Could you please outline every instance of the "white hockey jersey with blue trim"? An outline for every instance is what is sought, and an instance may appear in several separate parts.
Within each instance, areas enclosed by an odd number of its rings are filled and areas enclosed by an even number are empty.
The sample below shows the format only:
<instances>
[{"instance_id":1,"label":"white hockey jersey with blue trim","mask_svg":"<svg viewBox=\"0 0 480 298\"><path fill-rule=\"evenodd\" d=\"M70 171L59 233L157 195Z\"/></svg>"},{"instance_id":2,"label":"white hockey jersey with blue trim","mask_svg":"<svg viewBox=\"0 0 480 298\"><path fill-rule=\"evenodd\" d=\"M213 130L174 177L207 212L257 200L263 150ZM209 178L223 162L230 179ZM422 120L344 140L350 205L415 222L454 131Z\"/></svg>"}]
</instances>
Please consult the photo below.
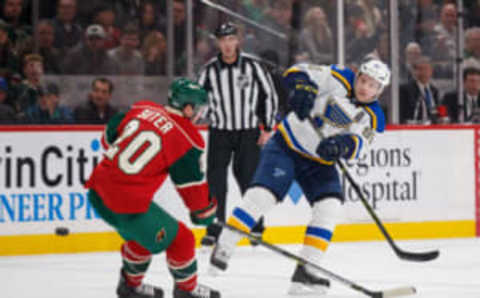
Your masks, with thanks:
<instances>
[{"instance_id":1,"label":"white hockey jersey with blue trim","mask_svg":"<svg viewBox=\"0 0 480 298\"><path fill-rule=\"evenodd\" d=\"M294 66L286 71L284 76L295 75L299 73L307 74L310 80L314 81L320 88L310 115L316 124L316 128L323 137L320 137L308 119L300 121L294 112L290 112L282 121L278 128L287 144L291 149L304 156L324 164L333 164L333 162L324 160L315 153L320 141L324 138L339 134L351 134L356 146L352 152L351 159L357 158L362 148L372 142L376 133L383 132L385 124L385 117L377 101L367 104L357 104L350 98L355 74L350 69L341 69L333 65L329 66L323 65L300 64Z\"/></svg>"}]
</instances>

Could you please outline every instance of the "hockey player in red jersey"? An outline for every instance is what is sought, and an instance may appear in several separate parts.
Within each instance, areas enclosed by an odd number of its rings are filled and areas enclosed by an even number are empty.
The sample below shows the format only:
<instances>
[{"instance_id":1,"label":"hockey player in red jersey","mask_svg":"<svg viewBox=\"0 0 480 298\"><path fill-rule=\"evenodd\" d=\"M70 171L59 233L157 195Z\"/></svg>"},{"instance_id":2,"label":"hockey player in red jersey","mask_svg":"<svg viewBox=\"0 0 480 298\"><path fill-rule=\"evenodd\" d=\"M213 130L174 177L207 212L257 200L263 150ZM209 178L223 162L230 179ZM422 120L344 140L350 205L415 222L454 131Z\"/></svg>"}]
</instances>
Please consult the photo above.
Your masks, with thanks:
<instances>
[{"instance_id":1,"label":"hockey player in red jersey","mask_svg":"<svg viewBox=\"0 0 480 298\"><path fill-rule=\"evenodd\" d=\"M216 209L216 200L210 197L207 183L200 162L205 146L203 139L190 120L199 106L206 103L206 92L197 84L186 79L177 79L170 85L168 103L166 107L149 101L139 101L132 106L127 113L118 115L109 121L102 138L102 143L106 149L103 160L94 170L86 185L89 189L88 196L90 202L97 212L104 220L115 228L125 241L120 249L123 261L117 292L118 298L160 298L164 297L162 289L141 283L151 261L152 255L166 251L169 270L175 281L173 294L173 298L219 298L221 293L206 286L197 283L197 263L195 257L195 239L189 228L152 201L155 193L169 175L190 213L191 222L198 225L208 225L213 221ZM171 198L160 198L165 201Z\"/></svg>"}]
</instances>

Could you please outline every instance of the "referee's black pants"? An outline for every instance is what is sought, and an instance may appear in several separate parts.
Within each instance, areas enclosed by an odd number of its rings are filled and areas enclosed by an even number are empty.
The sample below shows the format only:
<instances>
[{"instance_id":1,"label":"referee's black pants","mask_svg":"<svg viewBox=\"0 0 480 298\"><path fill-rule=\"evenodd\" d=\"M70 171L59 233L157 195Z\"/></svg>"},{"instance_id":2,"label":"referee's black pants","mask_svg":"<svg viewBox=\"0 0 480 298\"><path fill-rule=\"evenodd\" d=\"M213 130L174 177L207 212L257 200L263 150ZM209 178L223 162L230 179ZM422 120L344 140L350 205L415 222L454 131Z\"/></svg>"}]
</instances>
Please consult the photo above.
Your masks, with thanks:
<instances>
[{"instance_id":1,"label":"referee's black pants","mask_svg":"<svg viewBox=\"0 0 480 298\"><path fill-rule=\"evenodd\" d=\"M236 130L222 130L210 128L209 133L207 160L207 176L210 192L218 200L217 213L217 219L222 222L225 222L226 216L227 177L228 169L233 154L233 173L243 197L254 175L259 159L261 147L257 143L260 133L260 129ZM216 238L220 235L221 228L219 225L213 224L207 227L207 234ZM259 222L252 230L253 232L263 233L263 216Z\"/></svg>"}]
</instances>

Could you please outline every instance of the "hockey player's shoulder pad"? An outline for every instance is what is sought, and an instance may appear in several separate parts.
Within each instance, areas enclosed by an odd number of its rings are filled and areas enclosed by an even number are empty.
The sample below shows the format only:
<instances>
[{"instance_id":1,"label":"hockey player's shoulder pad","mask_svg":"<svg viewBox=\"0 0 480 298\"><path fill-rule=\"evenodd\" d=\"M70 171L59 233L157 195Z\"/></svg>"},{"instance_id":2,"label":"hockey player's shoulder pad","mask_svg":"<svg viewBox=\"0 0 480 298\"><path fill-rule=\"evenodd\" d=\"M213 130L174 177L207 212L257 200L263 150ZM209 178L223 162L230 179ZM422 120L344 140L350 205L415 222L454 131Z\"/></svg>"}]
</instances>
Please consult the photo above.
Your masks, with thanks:
<instances>
[{"instance_id":1,"label":"hockey player's shoulder pad","mask_svg":"<svg viewBox=\"0 0 480 298\"><path fill-rule=\"evenodd\" d=\"M155 108L157 109L159 108L163 109L163 106L159 104L149 100L144 99L139 101L138 101L134 104L133 104L131 108L134 109Z\"/></svg>"},{"instance_id":2,"label":"hockey player's shoulder pad","mask_svg":"<svg viewBox=\"0 0 480 298\"><path fill-rule=\"evenodd\" d=\"M343 85L348 92L350 96L354 85L355 75L355 73L350 69L345 67L341 67L337 65L333 64L330 68L331 68L331 75L338 81Z\"/></svg>"},{"instance_id":3,"label":"hockey player's shoulder pad","mask_svg":"<svg viewBox=\"0 0 480 298\"><path fill-rule=\"evenodd\" d=\"M365 104L365 109L370 117L371 126L376 132L380 133L384 132L386 123L386 121L384 113L378 101L375 101L366 105Z\"/></svg>"},{"instance_id":4,"label":"hockey player's shoulder pad","mask_svg":"<svg viewBox=\"0 0 480 298\"><path fill-rule=\"evenodd\" d=\"M109 147L112 143L113 144L116 139L118 135L118 128L120 125L126 114L126 113L121 112L123 113L118 113L111 118L106 125L104 133L102 137L102 144L105 149Z\"/></svg>"},{"instance_id":5,"label":"hockey player's shoulder pad","mask_svg":"<svg viewBox=\"0 0 480 298\"><path fill-rule=\"evenodd\" d=\"M203 138L199 132L197 127L188 119L184 117L172 113L168 113L171 118L175 121L177 127L180 131L187 139L191 143L193 147L203 151L205 148L205 142Z\"/></svg>"},{"instance_id":6,"label":"hockey player's shoulder pad","mask_svg":"<svg viewBox=\"0 0 480 298\"><path fill-rule=\"evenodd\" d=\"M293 89L293 88L296 84L297 81L311 81L310 77L303 64L297 64L287 69L283 74L283 82L285 87L289 90Z\"/></svg>"}]
</instances>

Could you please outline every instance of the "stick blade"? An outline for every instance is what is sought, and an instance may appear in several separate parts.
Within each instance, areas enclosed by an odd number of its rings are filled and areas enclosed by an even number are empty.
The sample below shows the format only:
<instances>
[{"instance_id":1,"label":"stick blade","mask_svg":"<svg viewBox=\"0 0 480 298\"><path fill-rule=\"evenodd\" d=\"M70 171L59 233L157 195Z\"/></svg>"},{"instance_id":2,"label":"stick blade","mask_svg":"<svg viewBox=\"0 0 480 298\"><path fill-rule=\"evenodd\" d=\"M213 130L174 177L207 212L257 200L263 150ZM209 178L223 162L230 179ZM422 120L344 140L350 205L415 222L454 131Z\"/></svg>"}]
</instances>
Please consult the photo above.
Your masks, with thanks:
<instances>
[{"instance_id":1,"label":"stick blade","mask_svg":"<svg viewBox=\"0 0 480 298\"><path fill-rule=\"evenodd\" d=\"M396 297L403 296L413 295L417 292L414 286L406 286L404 287L400 287L381 291L381 296L379 297L386 298Z\"/></svg>"},{"instance_id":2,"label":"stick blade","mask_svg":"<svg viewBox=\"0 0 480 298\"><path fill-rule=\"evenodd\" d=\"M421 253L417 253L402 251L397 251L397 255L402 259L410 261L424 262L429 261L436 259L439 255L439 251L437 250L433 251Z\"/></svg>"}]
</instances>

